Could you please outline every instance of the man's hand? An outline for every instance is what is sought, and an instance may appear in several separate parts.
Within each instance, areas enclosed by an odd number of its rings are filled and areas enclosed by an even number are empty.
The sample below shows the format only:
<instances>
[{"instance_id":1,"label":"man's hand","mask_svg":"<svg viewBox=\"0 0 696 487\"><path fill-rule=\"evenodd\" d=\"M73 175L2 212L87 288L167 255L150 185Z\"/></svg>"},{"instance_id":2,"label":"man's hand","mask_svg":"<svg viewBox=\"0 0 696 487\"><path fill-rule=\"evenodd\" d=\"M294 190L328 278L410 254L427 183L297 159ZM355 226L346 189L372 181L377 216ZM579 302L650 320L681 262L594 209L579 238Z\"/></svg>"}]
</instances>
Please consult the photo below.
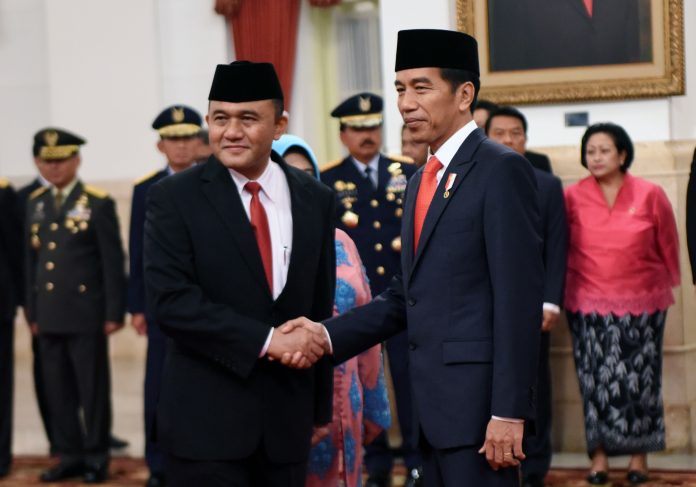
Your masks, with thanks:
<instances>
[{"instance_id":1,"label":"man's hand","mask_svg":"<svg viewBox=\"0 0 696 487\"><path fill-rule=\"evenodd\" d=\"M543 310L542 332L549 332L555 327L559 320L560 314L550 310Z\"/></svg>"},{"instance_id":2,"label":"man's hand","mask_svg":"<svg viewBox=\"0 0 696 487\"><path fill-rule=\"evenodd\" d=\"M328 349L328 344L322 324L315 323L305 318L299 318L288 322L274 332L267 351L267 356L271 359L280 360L282 364L294 368L307 368L311 366L325 354Z\"/></svg>"},{"instance_id":3,"label":"man's hand","mask_svg":"<svg viewBox=\"0 0 696 487\"><path fill-rule=\"evenodd\" d=\"M314 428L313 433L311 439L311 446L314 447L322 440L330 434L329 426L319 426Z\"/></svg>"},{"instance_id":4,"label":"man's hand","mask_svg":"<svg viewBox=\"0 0 696 487\"><path fill-rule=\"evenodd\" d=\"M516 423L503 421L495 419L491 419L488 423L484 445L481 448L478 453L482 454L485 453L487 460L492 469L497 471L500 468L518 466L525 457L522 448L522 443L524 428L524 423Z\"/></svg>"},{"instance_id":5,"label":"man's hand","mask_svg":"<svg viewBox=\"0 0 696 487\"><path fill-rule=\"evenodd\" d=\"M106 321L104 325L104 331L105 335L109 335L115 332L121 328L123 327L123 323L120 323L112 321Z\"/></svg>"},{"instance_id":6,"label":"man's hand","mask_svg":"<svg viewBox=\"0 0 696 487\"><path fill-rule=\"evenodd\" d=\"M147 322L144 313L133 313L131 316L131 324L134 329L139 336L145 336L147 333Z\"/></svg>"}]
</instances>

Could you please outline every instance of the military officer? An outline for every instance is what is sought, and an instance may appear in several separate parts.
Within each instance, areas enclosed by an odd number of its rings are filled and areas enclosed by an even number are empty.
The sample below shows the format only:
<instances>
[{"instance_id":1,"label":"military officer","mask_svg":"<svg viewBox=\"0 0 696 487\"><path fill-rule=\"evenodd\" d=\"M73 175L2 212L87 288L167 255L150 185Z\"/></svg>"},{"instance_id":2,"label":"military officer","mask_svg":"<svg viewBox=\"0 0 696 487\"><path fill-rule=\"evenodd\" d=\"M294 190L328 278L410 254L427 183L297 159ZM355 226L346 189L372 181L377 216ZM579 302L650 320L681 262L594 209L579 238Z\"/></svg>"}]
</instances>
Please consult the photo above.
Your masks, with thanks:
<instances>
[{"instance_id":1,"label":"military officer","mask_svg":"<svg viewBox=\"0 0 696 487\"><path fill-rule=\"evenodd\" d=\"M337 201L337 226L348 233L357 246L369 278L372 295L377 296L386 288L391 278L399 270L401 245L400 237L403 197L408 179L416 169L411 159L400 156L386 156L380 153L382 142L382 97L366 92L348 98L331 112L331 116L339 120L341 141L350 154L346 158L322 166L321 180L335 190ZM412 423L411 402L407 365L407 336L403 333L389 340L386 345L394 388L399 421L403 439L402 453L408 470L407 486L418 485L421 461L416 445L410 443ZM381 487L389 485L394 453L389 448L384 432L371 444L366 447L365 463L369 474L367 487Z\"/></svg>"},{"instance_id":2,"label":"military officer","mask_svg":"<svg viewBox=\"0 0 696 487\"><path fill-rule=\"evenodd\" d=\"M20 298L21 280L21 222L18 211L17 195L6 179L0 177L0 207L2 211L0 215L0 479L8 474L11 462L12 413L14 321L15 312Z\"/></svg>"},{"instance_id":3,"label":"military officer","mask_svg":"<svg viewBox=\"0 0 696 487\"><path fill-rule=\"evenodd\" d=\"M146 176L135 182L132 199L129 242L130 270L128 285L128 311L132 316L132 323L138 334L148 336L144 393L145 435L145 459L151 474L145 486L156 487L165 485L164 458L158 446L152 439L153 428L166 350L166 338L153 319L146 304L143 270L143 246L147 191L154 183L171 174L182 171L194 164L198 156L202 118L194 109L181 105L165 108L156 118L151 127L158 132L160 139L157 144L158 149L166 158L167 166Z\"/></svg>"},{"instance_id":4,"label":"military officer","mask_svg":"<svg viewBox=\"0 0 696 487\"><path fill-rule=\"evenodd\" d=\"M29 197L26 216L26 313L32 330L40 336L39 345L54 445L59 457L59 464L41 474L41 482L53 482L82 475L86 483L103 483L108 476L109 434L111 423L110 388L107 336L122 326L125 310L125 288L124 256L114 202L105 192L83 184L76 176L81 160L79 151L84 139L61 129L45 128L34 136L39 149L38 157L50 186L37 189Z\"/></svg>"}]
</instances>

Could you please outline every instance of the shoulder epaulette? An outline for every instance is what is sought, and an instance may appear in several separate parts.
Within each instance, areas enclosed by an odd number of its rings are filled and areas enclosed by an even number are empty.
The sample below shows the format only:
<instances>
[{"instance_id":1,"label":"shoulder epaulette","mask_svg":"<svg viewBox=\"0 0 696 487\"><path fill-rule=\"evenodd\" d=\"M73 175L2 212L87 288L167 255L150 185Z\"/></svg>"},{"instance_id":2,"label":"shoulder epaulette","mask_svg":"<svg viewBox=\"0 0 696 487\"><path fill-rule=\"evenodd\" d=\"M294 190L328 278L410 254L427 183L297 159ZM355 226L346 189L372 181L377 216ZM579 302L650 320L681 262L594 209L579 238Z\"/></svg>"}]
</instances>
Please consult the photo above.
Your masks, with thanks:
<instances>
[{"instance_id":1,"label":"shoulder epaulette","mask_svg":"<svg viewBox=\"0 0 696 487\"><path fill-rule=\"evenodd\" d=\"M0 177L0 189L3 189L7 188L10 184L9 180L5 178Z\"/></svg>"},{"instance_id":2,"label":"shoulder epaulette","mask_svg":"<svg viewBox=\"0 0 696 487\"><path fill-rule=\"evenodd\" d=\"M159 170L155 170L146 174L135 180L133 184L136 185L140 184L150 179L159 173Z\"/></svg>"},{"instance_id":3,"label":"shoulder epaulette","mask_svg":"<svg viewBox=\"0 0 696 487\"><path fill-rule=\"evenodd\" d=\"M390 154L386 156L387 158L397 162L409 164L414 164L415 162L412 158L404 155L392 154Z\"/></svg>"},{"instance_id":4,"label":"shoulder epaulette","mask_svg":"<svg viewBox=\"0 0 696 487\"><path fill-rule=\"evenodd\" d=\"M31 200L35 199L41 195L48 190L48 187L43 186L36 189L29 195L29 199Z\"/></svg>"},{"instance_id":5,"label":"shoulder epaulette","mask_svg":"<svg viewBox=\"0 0 696 487\"><path fill-rule=\"evenodd\" d=\"M339 157L339 159L334 160L325 164L320 167L320 172L324 172L328 170L332 169L338 166L342 163L343 159Z\"/></svg>"},{"instance_id":6,"label":"shoulder epaulette","mask_svg":"<svg viewBox=\"0 0 696 487\"><path fill-rule=\"evenodd\" d=\"M88 185L84 185L84 191L90 195L95 197L99 199L103 199L108 197L108 193L105 191L95 187Z\"/></svg>"}]
</instances>

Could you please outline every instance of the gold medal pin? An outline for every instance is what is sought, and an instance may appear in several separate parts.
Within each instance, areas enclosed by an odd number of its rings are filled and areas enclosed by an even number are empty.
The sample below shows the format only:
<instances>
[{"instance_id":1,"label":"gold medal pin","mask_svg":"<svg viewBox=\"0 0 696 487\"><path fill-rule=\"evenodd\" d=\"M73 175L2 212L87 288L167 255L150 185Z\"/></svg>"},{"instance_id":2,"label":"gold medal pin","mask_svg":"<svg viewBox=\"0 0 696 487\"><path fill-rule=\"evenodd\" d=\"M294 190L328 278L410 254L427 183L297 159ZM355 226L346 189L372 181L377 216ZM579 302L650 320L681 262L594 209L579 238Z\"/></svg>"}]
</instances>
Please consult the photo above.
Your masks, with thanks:
<instances>
[{"instance_id":1,"label":"gold medal pin","mask_svg":"<svg viewBox=\"0 0 696 487\"><path fill-rule=\"evenodd\" d=\"M448 191L452 188L457 175L453 173L449 173L444 192L443 196L446 200L450 195L450 191Z\"/></svg>"}]
</instances>

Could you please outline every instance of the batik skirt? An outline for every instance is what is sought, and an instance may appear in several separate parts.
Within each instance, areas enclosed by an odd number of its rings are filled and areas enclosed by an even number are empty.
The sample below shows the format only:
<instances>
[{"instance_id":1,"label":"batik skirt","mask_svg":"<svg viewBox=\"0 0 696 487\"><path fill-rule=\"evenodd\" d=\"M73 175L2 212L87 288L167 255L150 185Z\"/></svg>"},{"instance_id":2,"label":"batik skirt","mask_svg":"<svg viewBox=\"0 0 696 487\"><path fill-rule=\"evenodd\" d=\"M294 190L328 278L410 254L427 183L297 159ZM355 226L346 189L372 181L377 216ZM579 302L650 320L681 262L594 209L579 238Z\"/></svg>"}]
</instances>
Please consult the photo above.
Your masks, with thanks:
<instances>
[{"instance_id":1,"label":"batik skirt","mask_svg":"<svg viewBox=\"0 0 696 487\"><path fill-rule=\"evenodd\" d=\"M568 313L568 320L572 336L574 357L583 403L588 454L601 447L608 455L623 455L665 450L665 432L663 407L661 395L662 348L666 311L658 311L652 314L630 315Z\"/></svg>"}]
</instances>

